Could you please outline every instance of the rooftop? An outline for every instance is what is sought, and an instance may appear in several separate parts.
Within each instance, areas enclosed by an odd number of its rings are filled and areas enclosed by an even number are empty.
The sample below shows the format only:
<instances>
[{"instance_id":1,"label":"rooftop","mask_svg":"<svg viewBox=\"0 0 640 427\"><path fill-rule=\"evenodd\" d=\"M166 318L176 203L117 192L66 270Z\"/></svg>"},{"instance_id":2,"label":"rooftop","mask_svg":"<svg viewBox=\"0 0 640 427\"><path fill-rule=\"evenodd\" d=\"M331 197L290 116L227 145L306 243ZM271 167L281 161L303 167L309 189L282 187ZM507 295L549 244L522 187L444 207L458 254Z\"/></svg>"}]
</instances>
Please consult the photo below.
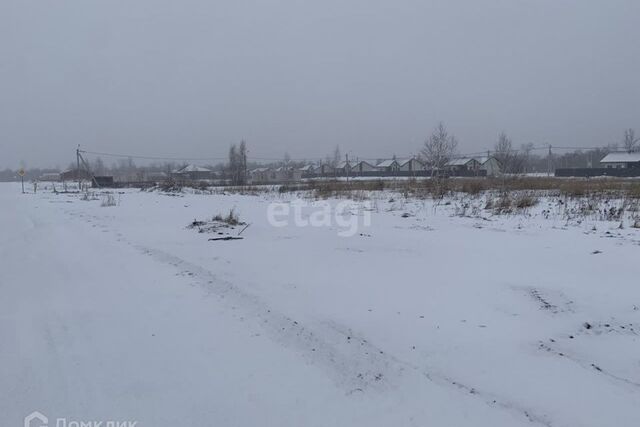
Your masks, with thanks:
<instances>
[{"instance_id":1,"label":"rooftop","mask_svg":"<svg viewBox=\"0 0 640 427\"><path fill-rule=\"evenodd\" d=\"M606 155L600 162L603 163L615 163L636 162L640 162L640 152L613 152Z\"/></svg>"}]
</instances>

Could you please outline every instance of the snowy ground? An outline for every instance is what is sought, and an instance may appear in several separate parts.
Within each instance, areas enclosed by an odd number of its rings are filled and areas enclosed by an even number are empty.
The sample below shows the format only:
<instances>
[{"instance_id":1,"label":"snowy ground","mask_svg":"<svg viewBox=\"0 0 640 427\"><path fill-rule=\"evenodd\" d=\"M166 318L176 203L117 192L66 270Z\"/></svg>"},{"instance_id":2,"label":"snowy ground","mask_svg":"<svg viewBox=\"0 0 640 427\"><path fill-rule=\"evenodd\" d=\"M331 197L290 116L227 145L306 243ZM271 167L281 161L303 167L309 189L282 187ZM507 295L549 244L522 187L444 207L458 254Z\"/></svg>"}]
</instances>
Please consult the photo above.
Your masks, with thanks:
<instances>
[{"instance_id":1,"label":"snowy ground","mask_svg":"<svg viewBox=\"0 0 640 427\"><path fill-rule=\"evenodd\" d=\"M567 220L554 200L546 200L526 213L507 216L463 212L459 202L438 206L382 192L369 211L371 226L361 225L353 237L339 237L340 224L321 227L274 226L268 222L268 207L274 202L290 203L294 195L173 195L127 190L115 195L117 206L101 207L102 195L86 202L76 194L19 194L19 186L0 183L0 426L22 426L24 416L37 409L51 419L98 420L137 420L139 427L208 425L213 426L631 426L640 424L640 288L639 284L640 230L595 218ZM214 236L186 228L195 219L208 219L233 207L250 226L242 233L244 240L208 241ZM315 210L307 206L301 216L307 219Z\"/></svg>"}]
</instances>

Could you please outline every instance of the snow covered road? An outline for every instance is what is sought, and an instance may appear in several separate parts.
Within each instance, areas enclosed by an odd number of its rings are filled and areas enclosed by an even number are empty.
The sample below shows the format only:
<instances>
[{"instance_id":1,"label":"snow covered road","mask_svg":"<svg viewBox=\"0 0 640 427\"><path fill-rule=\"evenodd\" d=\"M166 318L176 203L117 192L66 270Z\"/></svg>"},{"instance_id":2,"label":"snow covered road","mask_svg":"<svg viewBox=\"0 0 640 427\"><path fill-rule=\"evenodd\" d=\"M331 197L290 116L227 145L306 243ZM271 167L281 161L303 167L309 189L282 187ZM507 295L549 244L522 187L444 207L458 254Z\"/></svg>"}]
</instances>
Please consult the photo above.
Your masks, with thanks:
<instances>
[{"instance_id":1,"label":"snow covered road","mask_svg":"<svg viewBox=\"0 0 640 427\"><path fill-rule=\"evenodd\" d=\"M567 426L637 425L640 421L640 310L637 263L640 233L634 229L616 230L616 224L588 223L573 225L537 217L481 220L434 213L421 202L380 202L370 229L351 238L338 237L335 228L272 227L265 216L272 196L204 195L169 196L128 190L118 195L118 207L100 207L100 200L82 201L78 195L42 193L21 195L14 184L1 184L0 193L0 425L21 426L25 415L37 410L52 419L97 420L137 420L140 427L185 425L266 426L388 425L505 426L530 425ZM218 243L185 227L193 218L206 218L234 207L250 225L244 240Z\"/></svg>"}]
</instances>

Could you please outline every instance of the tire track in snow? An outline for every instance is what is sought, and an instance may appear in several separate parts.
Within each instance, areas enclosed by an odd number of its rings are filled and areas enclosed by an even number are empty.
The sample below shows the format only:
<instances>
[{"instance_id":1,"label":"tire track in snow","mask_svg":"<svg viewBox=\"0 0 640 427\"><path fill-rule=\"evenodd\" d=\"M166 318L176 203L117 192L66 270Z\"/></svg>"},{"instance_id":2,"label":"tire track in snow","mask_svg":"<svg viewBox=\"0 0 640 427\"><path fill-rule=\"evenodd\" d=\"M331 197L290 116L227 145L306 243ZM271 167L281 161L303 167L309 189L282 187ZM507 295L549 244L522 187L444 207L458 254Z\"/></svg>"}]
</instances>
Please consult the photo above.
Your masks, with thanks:
<instances>
[{"instance_id":1,"label":"tire track in snow","mask_svg":"<svg viewBox=\"0 0 640 427\"><path fill-rule=\"evenodd\" d=\"M631 386L635 388L640 388L640 383L625 378L612 373L604 369L595 363L590 362L568 354L565 352L557 350L549 345L539 341L538 348L540 349L554 355L568 360L576 364L589 371L601 374L615 381L616 382Z\"/></svg>"},{"instance_id":2,"label":"tire track in snow","mask_svg":"<svg viewBox=\"0 0 640 427\"><path fill-rule=\"evenodd\" d=\"M401 376L404 368L401 364L385 355L383 351L364 340L356 337L347 337L336 330L316 328L312 329L292 318L273 309L256 296L249 294L205 269L168 253L142 246L134 245L137 249L163 263L169 264L189 274L190 278L195 279L201 287L216 295L234 310L241 309L244 318L253 316L270 337L284 346L298 350L308 362L328 368L326 371L334 382L349 390L360 389L364 391L369 389L384 390L394 386L394 380ZM359 345L351 344L357 340Z\"/></svg>"},{"instance_id":3,"label":"tire track in snow","mask_svg":"<svg viewBox=\"0 0 640 427\"><path fill-rule=\"evenodd\" d=\"M534 410L515 402L457 381L451 377L431 369L425 369L400 360L368 342L367 340L352 333L350 329L333 322L328 322L324 325L317 325L312 329L285 315L273 310L264 302L255 296L247 293L230 283L219 278L211 272L199 266L162 251L138 245L133 246L160 262L168 264L189 273L190 277L197 280L202 287L218 296L234 309L241 308L245 315L253 315L272 339L287 347L297 349L308 362L323 367L333 381L347 390L346 395L370 390L383 391L398 386L402 377L425 378L430 382L441 387L453 389L473 398L479 399L489 406L506 411L525 418L529 422L548 427L554 426L546 415L540 415Z\"/></svg>"},{"instance_id":4,"label":"tire track in snow","mask_svg":"<svg viewBox=\"0 0 640 427\"><path fill-rule=\"evenodd\" d=\"M270 338L287 348L297 350L308 363L321 367L332 381L345 390L345 394L349 396L355 393L373 391L381 392L398 387L401 380L409 378L418 381L423 378L440 387L457 391L463 396L480 400L489 407L505 411L522 418L531 423L547 427L554 427L547 416L519 403L461 382L430 367L420 367L401 360L373 345L363 338L351 333L350 329L333 322L328 322L323 325L306 326L286 315L273 310L267 303L200 266L163 251L130 242L119 233L115 232L120 243L125 243L159 262L173 266L191 279L210 294L216 295L233 311L240 309L243 314L237 316L242 320L253 317ZM101 218L92 216L96 221Z\"/></svg>"}]
</instances>

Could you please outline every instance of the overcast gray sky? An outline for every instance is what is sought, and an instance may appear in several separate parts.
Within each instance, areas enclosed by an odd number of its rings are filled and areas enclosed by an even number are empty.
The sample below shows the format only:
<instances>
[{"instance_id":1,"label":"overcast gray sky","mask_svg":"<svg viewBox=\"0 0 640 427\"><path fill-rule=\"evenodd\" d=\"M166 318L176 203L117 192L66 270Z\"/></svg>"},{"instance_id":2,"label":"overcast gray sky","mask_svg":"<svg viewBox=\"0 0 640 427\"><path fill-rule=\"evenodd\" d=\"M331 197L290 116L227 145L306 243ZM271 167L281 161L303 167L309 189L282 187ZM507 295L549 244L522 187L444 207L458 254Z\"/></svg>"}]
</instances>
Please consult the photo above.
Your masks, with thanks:
<instances>
[{"instance_id":1,"label":"overcast gray sky","mask_svg":"<svg viewBox=\"0 0 640 427\"><path fill-rule=\"evenodd\" d=\"M387 0L257 1L169 0L0 0L0 167L16 167L22 159L30 166L67 165L77 144L88 150L163 156L226 156L229 144L246 138L252 157L326 157L338 143L344 151L364 159L416 153L433 126L441 119L459 137L461 153L492 148L499 131L507 131L517 144L529 142L587 146L604 145L621 138L624 128L640 126L640 0L439 1Z\"/></svg>"}]
</instances>

